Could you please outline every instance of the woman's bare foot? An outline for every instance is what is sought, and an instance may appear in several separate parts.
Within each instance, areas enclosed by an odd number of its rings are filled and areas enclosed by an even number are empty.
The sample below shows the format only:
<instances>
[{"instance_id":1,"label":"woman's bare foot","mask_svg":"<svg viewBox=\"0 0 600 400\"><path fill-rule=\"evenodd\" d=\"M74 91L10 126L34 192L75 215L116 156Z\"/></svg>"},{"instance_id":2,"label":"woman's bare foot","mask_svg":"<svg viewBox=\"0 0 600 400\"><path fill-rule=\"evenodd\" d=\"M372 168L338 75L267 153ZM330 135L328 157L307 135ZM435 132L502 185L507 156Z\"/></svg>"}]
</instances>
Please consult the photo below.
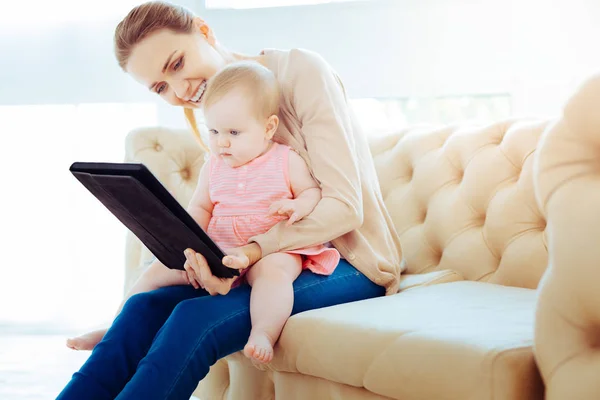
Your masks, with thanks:
<instances>
[{"instance_id":1,"label":"woman's bare foot","mask_svg":"<svg viewBox=\"0 0 600 400\"><path fill-rule=\"evenodd\" d=\"M247 344L244 348L244 354L253 361L261 363L268 363L272 360L273 356L273 342L268 335L263 332L259 332L251 334Z\"/></svg>"},{"instance_id":2,"label":"woman's bare foot","mask_svg":"<svg viewBox=\"0 0 600 400\"><path fill-rule=\"evenodd\" d=\"M102 339L106 333L107 329L103 329L86 333L88 334L83 335L73 338L67 340L66 346L74 350L92 350Z\"/></svg>"}]
</instances>

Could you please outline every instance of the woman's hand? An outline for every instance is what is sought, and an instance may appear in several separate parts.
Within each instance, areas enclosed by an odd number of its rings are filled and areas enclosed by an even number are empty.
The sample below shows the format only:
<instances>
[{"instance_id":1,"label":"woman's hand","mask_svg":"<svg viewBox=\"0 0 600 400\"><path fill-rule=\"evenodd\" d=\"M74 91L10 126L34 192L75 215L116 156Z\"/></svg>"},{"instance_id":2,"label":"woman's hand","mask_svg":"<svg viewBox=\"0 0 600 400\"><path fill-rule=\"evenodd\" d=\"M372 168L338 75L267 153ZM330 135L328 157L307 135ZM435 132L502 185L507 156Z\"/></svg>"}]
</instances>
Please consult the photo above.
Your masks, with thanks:
<instances>
[{"instance_id":1,"label":"woman's hand","mask_svg":"<svg viewBox=\"0 0 600 400\"><path fill-rule=\"evenodd\" d=\"M238 270L247 268L259 261L262 257L262 251L260 247L257 243L253 242L240 247L224 250L228 255L223 260L224 265Z\"/></svg>"},{"instance_id":2,"label":"woman's hand","mask_svg":"<svg viewBox=\"0 0 600 400\"><path fill-rule=\"evenodd\" d=\"M213 275L203 255L191 249L187 249L184 253L186 257L186 261L184 267L187 273L189 282L196 289L201 288L206 290L212 296L219 294L223 295L227 294L230 290L235 278L231 278L227 279L219 278Z\"/></svg>"},{"instance_id":3,"label":"woman's hand","mask_svg":"<svg viewBox=\"0 0 600 400\"><path fill-rule=\"evenodd\" d=\"M233 269L241 270L250 267L250 258L243 247L238 247L236 248L226 249L225 252L228 255L223 258L223 265Z\"/></svg>"},{"instance_id":4,"label":"woman's hand","mask_svg":"<svg viewBox=\"0 0 600 400\"><path fill-rule=\"evenodd\" d=\"M190 282L196 289L201 288L205 289L209 294L214 295L219 294L224 295L229 292L233 283L238 278L219 278L213 275L209 268L205 258L200 254L191 249L187 249L184 253L186 257L186 262L184 266ZM260 259L261 255L260 247L255 242L245 246L226 250L227 256L224 257L223 264L229 268L241 270L247 268Z\"/></svg>"}]
</instances>

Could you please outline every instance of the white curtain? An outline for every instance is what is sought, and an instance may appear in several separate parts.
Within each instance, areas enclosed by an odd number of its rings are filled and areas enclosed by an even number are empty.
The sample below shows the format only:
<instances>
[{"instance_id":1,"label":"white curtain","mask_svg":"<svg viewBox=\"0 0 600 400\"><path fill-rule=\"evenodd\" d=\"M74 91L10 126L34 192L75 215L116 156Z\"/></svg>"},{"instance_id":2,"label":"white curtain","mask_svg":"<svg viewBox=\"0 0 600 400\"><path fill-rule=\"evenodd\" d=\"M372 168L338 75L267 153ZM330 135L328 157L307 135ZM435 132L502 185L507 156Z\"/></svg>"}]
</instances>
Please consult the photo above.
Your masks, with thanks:
<instances>
[{"instance_id":1,"label":"white curtain","mask_svg":"<svg viewBox=\"0 0 600 400\"><path fill-rule=\"evenodd\" d=\"M123 286L125 228L68 171L73 161L123 161L125 135L133 128L160 123L158 101L119 69L112 51L112 36L115 25L137 1L109 0L102 4L67 0L49 2L35 0L26 2L14 2L11 11L0 15L0 50L3 60L0 70L0 129L1 135L0 178L1 190L0 225L2 233L0 271L0 329L43 331L58 331L86 329L110 320L122 296Z\"/></svg>"},{"instance_id":2,"label":"white curtain","mask_svg":"<svg viewBox=\"0 0 600 400\"><path fill-rule=\"evenodd\" d=\"M211 9L242 9L253 8L274 7L297 6L312 5L353 1L369 1L367 0L205 0L205 7Z\"/></svg>"}]
</instances>

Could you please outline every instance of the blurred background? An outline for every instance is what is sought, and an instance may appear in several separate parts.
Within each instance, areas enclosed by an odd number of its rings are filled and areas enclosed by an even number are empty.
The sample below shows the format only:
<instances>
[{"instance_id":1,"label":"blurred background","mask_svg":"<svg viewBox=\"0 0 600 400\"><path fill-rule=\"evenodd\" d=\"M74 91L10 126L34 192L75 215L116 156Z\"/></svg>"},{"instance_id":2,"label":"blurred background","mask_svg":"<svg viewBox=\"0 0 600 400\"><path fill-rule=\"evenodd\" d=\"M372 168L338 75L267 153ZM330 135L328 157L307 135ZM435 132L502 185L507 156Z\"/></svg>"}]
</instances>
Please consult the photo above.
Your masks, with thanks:
<instances>
[{"instance_id":1,"label":"blurred background","mask_svg":"<svg viewBox=\"0 0 600 400\"><path fill-rule=\"evenodd\" d=\"M112 36L115 25L139 0L107 0L94 2L25 0L11 2L10 11L0 14L0 74L1 190L0 225L2 232L0 270L0 398L51 398L86 357L85 353L68 352L63 344L65 337L109 323L123 295L125 230L121 224L69 174L68 168L73 161L123 161L125 135L135 127L158 125L177 128L186 126L181 110L168 106L120 71L112 52ZM203 17L213 28L222 44L234 51L256 55L261 49L302 47L318 52L338 71L367 134L376 135L419 123L491 122L514 116L556 117L570 92L584 79L600 69L600 54L598 50L600 6L599 0L256 0L183 0L177 1ZM65 358L64 368L38 367L52 371L15 375L28 357Z\"/></svg>"}]
</instances>

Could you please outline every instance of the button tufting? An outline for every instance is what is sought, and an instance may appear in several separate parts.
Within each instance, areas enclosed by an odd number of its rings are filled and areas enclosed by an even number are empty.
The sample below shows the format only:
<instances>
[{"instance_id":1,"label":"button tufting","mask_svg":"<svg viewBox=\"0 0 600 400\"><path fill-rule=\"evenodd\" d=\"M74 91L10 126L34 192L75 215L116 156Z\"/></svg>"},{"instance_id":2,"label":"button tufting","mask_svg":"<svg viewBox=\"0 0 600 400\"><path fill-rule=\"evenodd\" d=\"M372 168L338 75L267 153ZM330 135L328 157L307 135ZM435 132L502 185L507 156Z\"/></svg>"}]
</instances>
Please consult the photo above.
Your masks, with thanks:
<instances>
[{"instance_id":1,"label":"button tufting","mask_svg":"<svg viewBox=\"0 0 600 400\"><path fill-rule=\"evenodd\" d=\"M433 254L435 254L436 260L436 264L439 265L442 259L443 254L444 250L445 249L439 249Z\"/></svg>"},{"instance_id":2,"label":"button tufting","mask_svg":"<svg viewBox=\"0 0 600 400\"><path fill-rule=\"evenodd\" d=\"M163 149L162 145L160 143L156 142L154 146L154 150L158 152L162 151Z\"/></svg>"},{"instance_id":3,"label":"button tufting","mask_svg":"<svg viewBox=\"0 0 600 400\"><path fill-rule=\"evenodd\" d=\"M183 180L187 180L190 179L191 174L189 169L187 168L180 170L180 174Z\"/></svg>"}]
</instances>

